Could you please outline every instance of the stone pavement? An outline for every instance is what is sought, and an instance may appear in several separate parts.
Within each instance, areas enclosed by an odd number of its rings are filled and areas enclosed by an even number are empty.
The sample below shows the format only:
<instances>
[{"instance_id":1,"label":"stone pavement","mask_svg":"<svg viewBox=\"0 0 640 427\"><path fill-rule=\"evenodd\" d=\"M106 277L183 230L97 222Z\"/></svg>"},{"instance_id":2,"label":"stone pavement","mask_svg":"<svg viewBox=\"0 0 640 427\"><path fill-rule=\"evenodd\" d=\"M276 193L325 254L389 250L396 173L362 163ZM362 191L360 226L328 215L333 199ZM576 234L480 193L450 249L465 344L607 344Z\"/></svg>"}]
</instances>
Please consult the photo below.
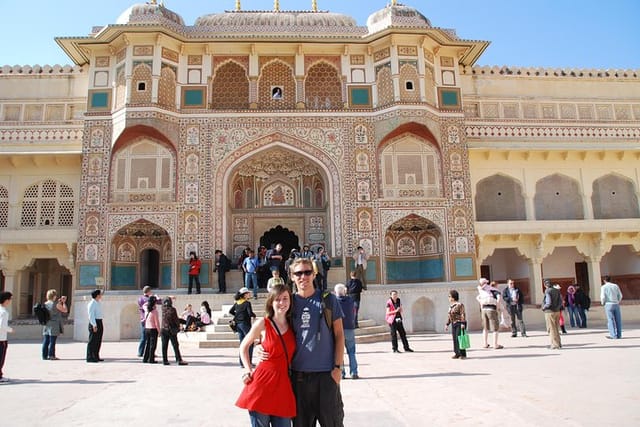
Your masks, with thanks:
<instances>
[{"instance_id":1,"label":"stone pavement","mask_svg":"<svg viewBox=\"0 0 640 427\"><path fill-rule=\"evenodd\" d=\"M504 350L480 349L483 340L478 332L471 333L471 347L468 360L452 360L451 335L435 334L413 335L408 338L415 353L393 354L389 342L358 345L360 379L342 381L346 427L431 426L601 426L605 425L640 426L640 402L638 396L640 376L640 325L627 325L622 340L609 340L603 327L569 330L569 334L562 336L563 350L547 350L548 338L541 330L531 330L529 338L512 338L508 332L500 335ZM234 403L242 386L236 350L182 348L189 366L144 365L135 355L137 342L104 342L101 354L107 361L96 365L84 362L85 343L62 340L57 347L59 361L41 361L39 343L31 341L10 341L4 372L13 382L0 386L0 425L4 427L45 426L185 426L242 427L250 425L246 412L235 407Z\"/></svg>"}]
</instances>

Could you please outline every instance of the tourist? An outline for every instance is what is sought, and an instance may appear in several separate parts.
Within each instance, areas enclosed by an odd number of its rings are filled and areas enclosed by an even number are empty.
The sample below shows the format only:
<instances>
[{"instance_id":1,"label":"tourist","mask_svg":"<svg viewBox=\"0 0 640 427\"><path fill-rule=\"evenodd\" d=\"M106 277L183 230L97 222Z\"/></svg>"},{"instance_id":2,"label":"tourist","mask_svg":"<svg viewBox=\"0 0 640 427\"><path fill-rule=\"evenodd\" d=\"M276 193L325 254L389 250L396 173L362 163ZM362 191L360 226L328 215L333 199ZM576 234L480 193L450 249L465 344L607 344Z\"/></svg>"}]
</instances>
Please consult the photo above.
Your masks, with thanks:
<instances>
[{"instance_id":1,"label":"tourist","mask_svg":"<svg viewBox=\"0 0 640 427\"><path fill-rule=\"evenodd\" d=\"M236 325L239 340L241 343L250 330L252 325L252 320L256 318L256 316L252 309L252 306L250 301L251 297L251 291L247 288L243 286L236 294L234 298L235 302L228 313L232 315ZM249 349L249 359L252 360L253 348L252 345ZM243 366L242 359L240 359L240 366Z\"/></svg>"},{"instance_id":2,"label":"tourist","mask_svg":"<svg viewBox=\"0 0 640 427\"><path fill-rule=\"evenodd\" d=\"M390 293L390 298L386 304L386 310L385 319L390 328L391 341L392 345L392 349L394 353L400 353L398 346L398 335L399 333L405 352L413 352L409 345L403 323L402 311L403 311L402 305L400 299L396 290L392 290Z\"/></svg>"},{"instance_id":3,"label":"tourist","mask_svg":"<svg viewBox=\"0 0 640 427\"><path fill-rule=\"evenodd\" d=\"M503 299L507 307L511 320L512 337L517 337L518 330L518 326L520 327L520 332L522 337L527 337L525 325L523 318L523 304L524 296L518 287L516 287L514 282L511 278L507 280L508 285L503 292ZM516 321L517 319L518 325L516 325Z\"/></svg>"},{"instance_id":4,"label":"tourist","mask_svg":"<svg viewBox=\"0 0 640 427\"><path fill-rule=\"evenodd\" d=\"M483 331L484 348L489 348L488 337L490 331L493 332L493 343L494 349L503 349L503 346L498 344L499 330L499 322L498 309L500 302L500 293L498 289L490 286L489 281L485 278L479 278L478 295L476 298L481 307L481 316Z\"/></svg>"},{"instance_id":5,"label":"tourist","mask_svg":"<svg viewBox=\"0 0 640 427\"><path fill-rule=\"evenodd\" d=\"M278 270L272 270L271 272L272 276L267 283L267 291L270 292L272 287L278 284L285 284L284 281L280 276L280 271Z\"/></svg>"},{"instance_id":6,"label":"tourist","mask_svg":"<svg viewBox=\"0 0 640 427\"><path fill-rule=\"evenodd\" d=\"M259 261L257 256L252 249L248 249L247 254L242 263L242 270L244 273L244 281L245 287L253 290L253 295L256 299L258 295L258 267Z\"/></svg>"},{"instance_id":7,"label":"tourist","mask_svg":"<svg viewBox=\"0 0 640 427\"><path fill-rule=\"evenodd\" d=\"M189 364L183 360L179 348L179 343L177 337L180 327L180 323L178 318L176 309L173 306L173 297L167 297L163 300L162 313L162 318L161 339L163 363L165 365L169 365L168 356L168 345L171 341L176 361L180 366Z\"/></svg>"},{"instance_id":8,"label":"tourist","mask_svg":"<svg viewBox=\"0 0 640 427\"><path fill-rule=\"evenodd\" d=\"M158 337L161 329L159 320L158 309L156 311L157 297L151 295L145 307L145 346L143 354L143 363L149 363L154 364L158 362L155 359L155 349L156 351Z\"/></svg>"},{"instance_id":9,"label":"tourist","mask_svg":"<svg viewBox=\"0 0 640 427\"><path fill-rule=\"evenodd\" d=\"M545 292L542 305L542 309L544 313L547 331L550 337L550 349L561 349L561 342L559 328L559 321L561 312L563 308L563 303L561 293L559 289L553 286L549 279L544 279Z\"/></svg>"},{"instance_id":10,"label":"tourist","mask_svg":"<svg viewBox=\"0 0 640 427\"><path fill-rule=\"evenodd\" d=\"M454 359L467 359L466 349L460 349L458 337L466 328L467 324L464 304L459 302L459 294L457 290L449 290L449 302L450 304L448 312L448 319L445 328L446 332L451 324L454 355L451 357Z\"/></svg>"},{"instance_id":11,"label":"tourist","mask_svg":"<svg viewBox=\"0 0 640 427\"><path fill-rule=\"evenodd\" d=\"M362 283L356 276L355 270L350 273L350 279L347 285L348 291L348 295L352 297L354 301L355 305L355 328L359 328L358 320L358 316L361 299L362 287Z\"/></svg>"},{"instance_id":12,"label":"tourist","mask_svg":"<svg viewBox=\"0 0 640 427\"><path fill-rule=\"evenodd\" d=\"M12 292L0 292L0 384L5 384L9 382L8 378L4 377L3 372L4 363L5 363L8 346L8 341L7 334L14 332L13 328L8 325L9 316L9 312L7 308L10 304L12 299Z\"/></svg>"},{"instance_id":13,"label":"tourist","mask_svg":"<svg viewBox=\"0 0 640 427\"><path fill-rule=\"evenodd\" d=\"M341 306L344 315L343 320L343 325L345 344L349 362L349 368L351 379L359 379L358 370L358 366L356 356L355 320L356 309L355 302L351 296L347 295L347 287L343 284L340 283L335 285L334 292ZM342 371L342 378L346 378L346 372L343 364Z\"/></svg>"},{"instance_id":14,"label":"tourist","mask_svg":"<svg viewBox=\"0 0 640 427\"><path fill-rule=\"evenodd\" d=\"M195 251L190 251L189 269L188 276L189 274L188 294L192 294L192 289L194 281L196 286L196 293L199 294L201 293L201 286L199 276L202 264Z\"/></svg>"},{"instance_id":15,"label":"tourist","mask_svg":"<svg viewBox=\"0 0 640 427\"><path fill-rule=\"evenodd\" d=\"M605 276L602 284L600 297L601 303L604 307L605 312L607 319L608 330L609 334L606 338L615 339L622 339L622 323L620 306L620 302L623 296L617 284L611 282L611 279L609 275Z\"/></svg>"},{"instance_id":16,"label":"tourist","mask_svg":"<svg viewBox=\"0 0 640 427\"><path fill-rule=\"evenodd\" d=\"M152 292L152 287L147 285L142 288L142 294L137 301L140 319L141 330L140 333L141 334L137 353L138 357L143 357L143 355L145 344L145 307Z\"/></svg>"},{"instance_id":17,"label":"tourist","mask_svg":"<svg viewBox=\"0 0 640 427\"><path fill-rule=\"evenodd\" d=\"M98 288L91 293L92 301L89 303L87 308L89 320L88 328L89 332L89 337L87 347L86 361L90 363L96 363L104 360L100 358L99 354L102 342L103 332L103 318L101 301L102 297L102 293Z\"/></svg>"},{"instance_id":18,"label":"tourist","mask_svg":"<svg viewBox=\"0 0 640 427\"><path fill-rule=\"evenodd\" d=\"M197 314L193 309L192 304L187 304L181 315L180 323L184 325L184 332L196 332L200 329L197 326Z\"/></svg>"},{"instance_id":19,"label":"tourist","mask_svg":"<svg viewBox=\"0 0 640 427\"><path fill-rule=\"evenodd\" d=\"M294 295L292 320L293 328L296 338L296 351L292 362L293 376L293 387L296 398L296 414L293 427L304 427L313 426L316 419L322 427L343 427L344 411L340 387L344 350L343 312L335 295L314 289L313 284L314 275L312 261L304 258L297 258L291 263L290 272L298 293Z\"/></svg>"},{"instance_id":20,"label":"tourist","mask_svg":"<svg viewBox=\"0 0 640 427\"><path fill-rule=\"evenodd\" d=\"M575 294L576 304L578 308L578 312L580 317L580 328L587 328L587 317L586 312L590 309L591 301L590 297L587 295L579 284L575 284L576 292Z\"/></svg>"},{"instance_id":21,"label":"tourist","mask_svg":"<svg viewBox=\"0 0 640 427\"><path fill-rule=\"evenodd\" d=\"M231 263L229 259L223 252L223 251L219 249L215 251L215 263L214 272L217 272L218 278L218 286L219 288L218 293L226 293L226 272L230 270Z\"/></svg>"},{"instance_id":22,"label":"tourist","mask_svg":"<svg viewBox=\"0 0 640 427\"><path fill-rule=\"evenodd\" d=\"M245 386L235 405L248 410L252 426L269 427L291 427L291 419L296 415L296 404L289 375L292 360L296 347L296 341L291 325L292 294L285 284L276 284L270 289L265 307L265 317L257 320L245 336L240 345L240 356L244 370L242 379ZM260 341L265 352L269 354L269 358L259 363L254 370L251 351L254 341Z\"/></svg>"},{"instance_id":23,"label":"tourist","mask_svg":"<svg viewBox=\"0 0 640 427\"><path fill-rule=\"evenodd\" d=\"M49 313L49 319L43 327L42 360L60 360L56 355L56 344L58 336L63 333L63 314L67 314L68 310L66 304L66 296L63 296L59 299L57 299L57 290L51 289L46 292L47 301L43 304Z\"/></svg>"},{"instance_id":24,"label":"tourist","mask_svg":"<svg viewBox=\"0 0 640 427\"><path fill-rule=\"evenodd\" d=\"M353 255L356 277L361 281L363 290L367 290L366 275L367 262L370 255L367 254L362 246L358 246L356 251Z\"/></svg>"}]
</instances>

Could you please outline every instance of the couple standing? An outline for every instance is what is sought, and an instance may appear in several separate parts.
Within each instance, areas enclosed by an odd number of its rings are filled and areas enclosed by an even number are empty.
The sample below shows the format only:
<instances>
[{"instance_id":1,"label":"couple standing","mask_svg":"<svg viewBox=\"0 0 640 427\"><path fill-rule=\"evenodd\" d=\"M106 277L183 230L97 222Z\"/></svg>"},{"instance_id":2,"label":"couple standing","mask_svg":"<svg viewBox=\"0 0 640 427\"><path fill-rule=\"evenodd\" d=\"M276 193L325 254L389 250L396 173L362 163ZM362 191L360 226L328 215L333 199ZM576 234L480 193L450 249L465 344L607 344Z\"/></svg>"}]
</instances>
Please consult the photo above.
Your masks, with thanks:
<instances>
[{"instance_id":1,"label":"couple standing","mask_svg":"<svg viewBox=\"0 0 640 427\"><path fill-rule=\"evenodd\" d=\"M266 317L256 321L240 346L241 357L245 371L242 377L245 387L235 405L249 410L252 426L263 427L271 426L278 427L291 426L292 420L295 427L312 426L317 420L321 426L343 427L344 410L340 389L344 351L343 311L335 295L315 290L313 285L314 273L312 261L305 258L298 258L291 263L290 274L298 292L294 296L286 285L277 285L270 291L266 304ZM260 342L263 350L260 364L254 369L249 356L249 348L256 340Z\"/></svg>"}]
</instances>

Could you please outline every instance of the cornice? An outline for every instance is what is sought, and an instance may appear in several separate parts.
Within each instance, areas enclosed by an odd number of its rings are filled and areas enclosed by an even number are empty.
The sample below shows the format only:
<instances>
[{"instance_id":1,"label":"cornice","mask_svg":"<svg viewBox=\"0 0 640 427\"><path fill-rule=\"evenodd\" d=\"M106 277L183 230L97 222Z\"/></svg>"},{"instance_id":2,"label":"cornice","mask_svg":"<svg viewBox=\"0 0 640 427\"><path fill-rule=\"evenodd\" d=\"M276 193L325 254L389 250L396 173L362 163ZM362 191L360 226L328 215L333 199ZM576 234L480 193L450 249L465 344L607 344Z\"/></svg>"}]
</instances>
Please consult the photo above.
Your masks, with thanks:
<instances>
[{"instance_id":1,"label":"cornice","mask_svg":"<svg viewBox=\"0 0 640 427\"><path fill-rule=\"evenodd\" d=\"M465 66L460 69L461 75L526 77L528 78L535 77L543 78L554 77L558 77L572 79L618 79L631 80L640 79L640 69L632 70L602 69L549 68L531 67L490 66L489 66Z\"/></svg>"},{"instance_id":2,"label":"cornice","mask_svg":"<svg viewBox=\"0 0 640 427\"><path fill-rule=\"evenodd\" d=\"M492 124L471 124L467 123L465 126L465 133L470 142L474 139L482 139L489 138L492 140L537 139L535 140L550 139L592 139L600 141L608 139L613 140L633 140L638 141L640 138L640 125L587 125L583 126L550 124L529 125L525 124L504 124L500 123Z\"/></svg>"}]
</instances>

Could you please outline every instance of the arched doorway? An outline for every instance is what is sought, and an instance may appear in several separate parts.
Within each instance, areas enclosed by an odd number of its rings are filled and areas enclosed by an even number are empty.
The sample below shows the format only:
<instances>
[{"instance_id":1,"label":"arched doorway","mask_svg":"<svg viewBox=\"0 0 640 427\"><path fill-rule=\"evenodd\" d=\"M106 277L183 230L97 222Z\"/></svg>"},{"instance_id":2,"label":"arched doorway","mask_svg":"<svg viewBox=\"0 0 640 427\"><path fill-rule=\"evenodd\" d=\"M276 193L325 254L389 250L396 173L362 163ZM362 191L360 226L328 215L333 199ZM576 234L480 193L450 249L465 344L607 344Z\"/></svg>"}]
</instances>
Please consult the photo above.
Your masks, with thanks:
<instances>
[{"instance_id":1,"label":"arched doorway","mask_svg":"<svg viewBox=\"0 0 640 427\"><path fill-rule=\"evenodd\" d=\"M154 288L159 287L160 273L160 255L158 251L154 249L146 249L141 252L140 259L140 278L139 287L141 288L148 285Z\"/></svg>"},{"instance_id":2,"label":"arched doorway","mask_svg":"<svg viewBox=\"0 0 640 427\"><path fill-rule=\"evenodd\" d=\"M158 225L143 219L141 219L123 226L112 239L111 270L110 288L116 290L139 289L147 285L160 288L172 288L172 246L171 239L165 229Z\"/></svg>"},{"instance_id":3,"label":"arched doorway","mask_svg":"<svg viewBox=\"0 0 640 427\"><path fill-rule=\"evenodd\" d=\"M424 217L414 214L409 214L390 225L386 231L385 240L385 267L387 279L387 283L408 283L441 281L445 279L444 246L442 233L438 226Z\"/></svg>"},{"instance_id":4,"label":"arched doorway","mask_svg":"<svg viewBox=\"0 0 640 427\"><path fill-rule=\"evenodd\" d=\"M278 243L282 244L283 248L283 254L287 257L290 253L292 249L299 249L300 247L298 236L292 231L279 225L264 233L260 240L260 245L265 246L268 250Z\"/></svg>"}]
</instances>

